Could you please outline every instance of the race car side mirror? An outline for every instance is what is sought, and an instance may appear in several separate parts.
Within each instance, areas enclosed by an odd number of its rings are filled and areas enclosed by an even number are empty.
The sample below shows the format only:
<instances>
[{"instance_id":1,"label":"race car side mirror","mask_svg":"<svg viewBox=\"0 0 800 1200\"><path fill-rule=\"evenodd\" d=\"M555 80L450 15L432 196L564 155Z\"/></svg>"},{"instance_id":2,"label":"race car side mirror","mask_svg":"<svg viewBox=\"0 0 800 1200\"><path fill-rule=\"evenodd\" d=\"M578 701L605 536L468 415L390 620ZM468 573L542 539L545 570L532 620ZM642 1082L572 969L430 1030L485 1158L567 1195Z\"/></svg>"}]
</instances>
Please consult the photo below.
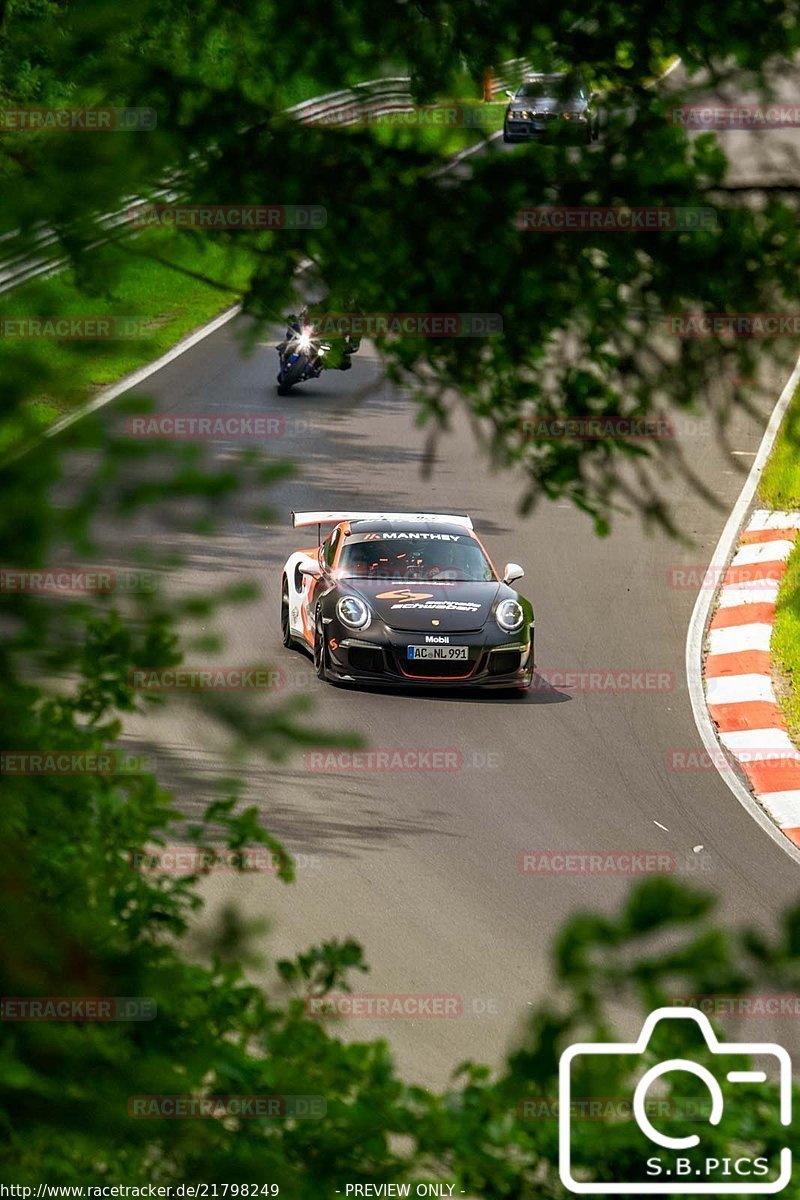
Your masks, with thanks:
<instances>
[{"instance_id":1,"label":"race car side mirror","mask_svg":"<svg viewBox=\"0 0 800 1200\"><path fill-rule=\"evenodd\" d=\"M514 99L515 94L512 90L505 89L504 93L508 98L513 99Z\"/></svg>"},{"instance_id":2,"label":"race car side mirror","mask_svg":"<svg viewBox=\"0 0 800 1200\"><path fill-rule=\"evenodd\" d=\"M517 563L510 562L505 565L503 579L506 584L510 584L516 580L524 576L524 569Z\"/></svg>"},{"instance_id":3,"label":"race car side mirror","mask_svg":"<svg viewBox=\"0 0 800 1200\"><path fill-rule=\"evenodd\" d=\"M309 576L315 578L319 578L322 574L322 569L319 563L316 560L310 559L300 565L299 570L301 575Z\"/></svg>"}]
</instances>

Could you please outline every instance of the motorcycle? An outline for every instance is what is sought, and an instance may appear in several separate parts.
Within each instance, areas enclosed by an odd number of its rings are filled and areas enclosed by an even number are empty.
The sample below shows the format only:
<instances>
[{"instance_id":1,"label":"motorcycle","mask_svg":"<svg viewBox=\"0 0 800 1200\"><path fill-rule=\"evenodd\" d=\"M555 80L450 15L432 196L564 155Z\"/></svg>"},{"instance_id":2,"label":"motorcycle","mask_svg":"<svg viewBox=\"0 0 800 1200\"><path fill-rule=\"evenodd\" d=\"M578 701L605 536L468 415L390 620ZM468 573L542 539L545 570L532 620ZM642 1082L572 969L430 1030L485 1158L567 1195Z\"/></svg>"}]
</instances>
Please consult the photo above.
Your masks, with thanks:
<instances>
[{"instance_id":1,"label":"motorcycle","mask_svg":"<svg viewBox=\"0 0 800 1200\"><path fill-rule=\"evenodd\" d=\"M298 319L291 322L285 340L276 347L279 355L278 395L287 395L294 385L319 377L325 367L324 356L331 349L330 345L321 341L314 328L307 320L307 312L303 308Z\"/></svg>"}]
</instances>

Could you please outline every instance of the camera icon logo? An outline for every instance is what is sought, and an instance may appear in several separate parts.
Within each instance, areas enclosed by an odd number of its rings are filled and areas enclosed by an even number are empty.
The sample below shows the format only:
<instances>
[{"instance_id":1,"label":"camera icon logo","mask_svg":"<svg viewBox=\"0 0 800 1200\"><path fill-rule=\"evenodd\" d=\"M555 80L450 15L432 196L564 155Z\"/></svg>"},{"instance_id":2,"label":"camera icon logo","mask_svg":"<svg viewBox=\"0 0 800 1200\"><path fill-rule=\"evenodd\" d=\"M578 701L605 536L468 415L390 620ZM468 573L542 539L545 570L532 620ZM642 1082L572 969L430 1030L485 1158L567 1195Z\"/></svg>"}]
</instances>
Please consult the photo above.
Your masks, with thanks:
<instances>
[{"instance_id":1,"label":"camera icon logo","mask_svg":"<svg viewBox=\"0 0 800 1200\"><path fill-rule=\"evenodd\" d=\"M790 1054L774 1043L736 1043L719 1041L707 1016L696 1009L663 1007L647 1016L637 1042L582 1043L571 1046L561 1055L559 1071L559 1167L561 1181L570 1192L587 1195L650 1194L704 1194L721 1195L776 1194L786 1187L792 1176L792 1151L787 1145L771 1155L748 1156L742 1146L754 1141L735 1128L735 1105L728 1105L736 1085L760 1085L772 1081L777 1087L779 1123L783 1126L791 1125L792 1080ZM599 1110L629 1120L624 1141L615 1142L621 1123L608 1125L602 1135L607 1145L620 1145L625 1177L619 1181L594 1180L591 1156L599 1141L596 1126L587 1137L587 1114ZM694 1057L665 1055L654 1060L654 1038L659 1048L690 1045ZM601 1089L609 1084L620 1089L634 1089L612 1103ZM679 1080L692 1096L675 1100L674 1083ZM752 1057L763 1061L772 1071L756 1069L749 1063ZM691 1122L702 1132L691 1132Z\"/></svg>"}]
</instances>

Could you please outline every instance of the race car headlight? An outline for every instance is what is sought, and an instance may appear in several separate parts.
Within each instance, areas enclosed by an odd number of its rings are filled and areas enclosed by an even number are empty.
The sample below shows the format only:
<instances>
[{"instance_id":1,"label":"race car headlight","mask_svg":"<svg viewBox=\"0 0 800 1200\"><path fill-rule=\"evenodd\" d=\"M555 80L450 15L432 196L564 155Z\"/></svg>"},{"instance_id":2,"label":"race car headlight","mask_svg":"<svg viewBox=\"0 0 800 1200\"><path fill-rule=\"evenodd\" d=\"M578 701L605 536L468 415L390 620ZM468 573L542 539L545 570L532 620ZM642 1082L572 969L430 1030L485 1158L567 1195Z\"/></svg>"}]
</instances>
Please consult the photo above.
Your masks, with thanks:
<instances>
[{"instance_id":1,"label":"race car headlight","mask_svg":"<svg viewBox=\"0 0 800 1200\"><path fill-rule=\"evenodd\" d=\"M341 598L337 603L336 612L342 624L351 629L364 629L369 625L371 618L370 610L364 601L356 596L349 595Z\"/></svg>"},{"instance_id":2,"label":"race car headlight","mask_svg":"<svg viewBox=\"0 0 800 1200\"><path fill-rule=\"evenodd\" d=\"M500 628L509 633L518 631L524 623L524 613L522 607L515 599L505 599L498 604L495 613L495 618Z\"/></svg>"}]
</instances>

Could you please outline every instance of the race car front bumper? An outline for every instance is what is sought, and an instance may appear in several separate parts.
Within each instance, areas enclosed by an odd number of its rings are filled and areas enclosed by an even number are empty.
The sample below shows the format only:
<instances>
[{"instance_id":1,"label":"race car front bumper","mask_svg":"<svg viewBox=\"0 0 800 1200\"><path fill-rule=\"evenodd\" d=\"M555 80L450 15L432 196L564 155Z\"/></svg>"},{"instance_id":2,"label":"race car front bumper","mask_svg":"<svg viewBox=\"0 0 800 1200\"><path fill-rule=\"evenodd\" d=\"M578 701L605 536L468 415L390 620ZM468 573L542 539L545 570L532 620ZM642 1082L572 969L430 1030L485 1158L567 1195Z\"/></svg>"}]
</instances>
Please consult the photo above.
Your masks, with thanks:
<instances>
[{"instance_id":1,"label":"race car front bumper","mask_svg":"<svg viewBox=\"0 0 800 1200\"><path fill-rule=\"evenodd\" d=\"M490 644L483 633L451 635L447 645L468 647L468 659L411 659L408 655L409 646L424 643L424 635L393 631L380 641L348 634L340 639L333 637L327 643L327 675L332 681L400 687L507 688L524 688L531 684L534 668L533 629L528 633L524 628L517 634Z\"/></svg>"}]
</instances>

